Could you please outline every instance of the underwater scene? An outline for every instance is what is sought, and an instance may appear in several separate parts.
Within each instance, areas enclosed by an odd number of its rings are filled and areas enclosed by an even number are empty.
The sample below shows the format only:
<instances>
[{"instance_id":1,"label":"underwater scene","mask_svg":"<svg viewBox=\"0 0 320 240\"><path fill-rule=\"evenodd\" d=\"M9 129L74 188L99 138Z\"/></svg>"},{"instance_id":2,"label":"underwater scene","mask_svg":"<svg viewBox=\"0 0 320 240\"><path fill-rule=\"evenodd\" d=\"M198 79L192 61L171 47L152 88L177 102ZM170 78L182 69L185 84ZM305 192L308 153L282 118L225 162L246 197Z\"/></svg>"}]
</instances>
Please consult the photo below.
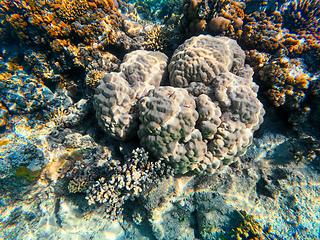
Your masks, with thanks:
<instances>
[{"instance_id":1,"label":"underwater scene","mask_svg":"<svg viewBox=\"0 0 320 240\"><path fill-rule=\"evenodd\" d=\"M0 0L0 240L28 239L63 240L233 240L320 240L320 0Z\"/></svg>"}]
</instances>

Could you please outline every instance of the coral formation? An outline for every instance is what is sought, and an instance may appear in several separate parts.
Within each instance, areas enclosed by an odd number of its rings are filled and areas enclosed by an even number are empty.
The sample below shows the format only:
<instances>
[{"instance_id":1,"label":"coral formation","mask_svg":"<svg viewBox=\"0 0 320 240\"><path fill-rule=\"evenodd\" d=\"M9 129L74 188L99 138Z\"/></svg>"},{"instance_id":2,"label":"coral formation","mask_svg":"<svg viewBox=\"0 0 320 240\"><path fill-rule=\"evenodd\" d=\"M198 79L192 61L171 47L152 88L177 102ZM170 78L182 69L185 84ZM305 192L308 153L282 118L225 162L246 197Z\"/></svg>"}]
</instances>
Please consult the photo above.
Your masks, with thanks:
<instances>
[{"instance_id":1,"label":"coral formation","mask_svg":"<svg viewBox=\"0 0 320 240\"><path fill-rule=\"evenodd\" d=\"M201 35L191 38L177 48L172 57L169 66L169 79L172 86L163 87L159 85L163 72L163 68L156 67L158 73L156 82L150 75L150 70L143 67L136 59L146 56L156 54L143 51L136 51L125 56L125 60L120 67L121 72L107 74L96 90L94 105L96 110L99 123L109 135L121 140L127 139L126 136L133 136L139 124L138 117L141 122L138 133L142 146L146 147L152 155L159 159L164 158L174 166L176 173L185 173L190 170L213 173L217 168L221 168L235 161L237 157L245 153L247 147L251 141L252 135L262 122L264 111L262 105L257 98L258 86L251 81L253 72L249 66L244 66L245 54L234 40L224 37L214 37L207 35ZM136 63L128 65L130 59ZM142 85L144 89L144 94L140 89ZM151 76L155 73L152 69ZM161 59L167 59L161 55Z\"/></svg>"},{"instance_id":2,"label":"coral formation","mask_svg":"<svg viewBox=\"0 0 320 240\"><path fill-rule=\"evenodd\" d=\"M168 69L170 74L169 79L172 86L179 87L187 87L190 82L201 82L207 85L211 85L215 78L222 73L231 71L235 73L241 69L244 65L245 54L240 47L235 41L225 37L215 38L209 35L201 35L201 36L188 39L176 49L171 59Z\"/></svg>"},{"instance_id":3,"label":"coral formation","mask_svg":"<svg viewBox=\"0 0 320 240\"><path fill-rule=\"evenodd\" d=\"M164 51L166 49L169 42L169 31L167 28L167 27L161 25L157 25L151 29L146 35L146 41L141 45L144 46L146 50L160 51Z\"/></svg>"},{"instance_id":4,"label":"coral formation","mask_svg":"<svg viewBox=\"0 0 320 240\"><path fill-rule=\"evenodd\" d=\"M274 21L263 12L256 12L249 15L245 15L244 20L244 25L241 32L236 37L240 45L249 50L256 49L268 53L274 53L278 50L285 47L283 44L283 35L286 33L282 30L280 22Z\"/></svg>"},{"instance_id":5,"label":"coral formation","mask_svg":"<svg viewBox=\"0 0 320 240\"><path fill-rule=\"evenodd\" d=\"M119 13L116 12L116 1L106 0L107 1L98 0L64 1L66 0L44 1L37 0L33 1L22 0L24 1L2 1L0 5L1 12L0 17L3 22L3 29L9 29L17 38L22 47L30 48L24 54L27 62L35 75L44 79L48 79L58 81L66 77L68 70L79 67L83 63L79 63L79 54L82 48L93 45L100 41L109 44L114 41L114 32L118 30L121 24Z\"/></svg>"},{"instance_id":6,"label":"coral formation","mask_svg":"<svg viewBox=\"0 0 320 240\"><path fill-rule=\"evenodd\" d=\"M294 125L300 125L307 120L310 114L310 106L306 106L305 101L307 97L310 93L309 89L313 79L312 74L306 70L304 64L298 60L289 58L281 55L277 57L270 58L267 54L260 53L252 50L247 52L247 62L252 65L255 71L255 80L260 86L264 95L272 102L274 106L279 107L281 106L288 111L289 116L288 121Z\"/></svg>"},{"instance_id":7,"label":"coral formation","mask_svg":"<svg viewBox=\"0 0 320 240\"><path fill-rule=\"evenodd\" d=\"M259 72L259 78L263 86L269 88L268 93L269 98L275 106L279 106L284 105L290 109L295 109L299 108L300 104L305 98L305 92L308 88L311 78L303 69L298 62L284 58L279 58L267 63Z\"/></svg>"},{"instance_id":8,"label":"coral formation","mask_svg":"<svg viewBox=\"0 0 320 240\"><path fill-rule=\"evenodd\" d=\"M183 10L184 18L187 23L187 31L192 34L196 34L208 32L214 35L220 34L227 31L233 34L241 28L243 23L242 20L244 16L245 3L243 2L232 0L217 0L209 1L187 0L183 0Z\"/></svg>"}]
</instances>

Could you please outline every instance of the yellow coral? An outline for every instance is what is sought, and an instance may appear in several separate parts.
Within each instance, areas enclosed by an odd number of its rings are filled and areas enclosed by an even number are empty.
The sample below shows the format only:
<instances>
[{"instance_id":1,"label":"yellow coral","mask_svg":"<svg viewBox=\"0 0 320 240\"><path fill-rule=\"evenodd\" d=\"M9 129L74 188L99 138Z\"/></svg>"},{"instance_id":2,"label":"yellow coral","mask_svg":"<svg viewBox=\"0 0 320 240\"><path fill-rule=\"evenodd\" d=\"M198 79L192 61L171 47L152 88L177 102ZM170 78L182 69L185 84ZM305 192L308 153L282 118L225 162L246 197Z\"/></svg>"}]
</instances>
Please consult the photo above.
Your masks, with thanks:
<instances>
[{"instance_id":1,"label":"yellow coral","mask_svg":"<svg viewBox=\"0 0 320 240\"><path fill-rule=\"evenodd\" d=\"M96 87L98 83L106 73L105 71L102 71L94 69L90 71L89 71L87 75L85 81L86 79L86 85L91 88L94 89L96 88L94 87Z\"/></svg>"},{"instance_id":2,"label":"yellow coral","mask_svg":"<svg viewBox=\"0 0 320 240\"><path fill-rule=\"evenodd\" d=\"M154 27L147 33L146 39L147 38L143 45L147 50L160 51L164 50L166 48L168 40L167 36L168 32L168 30L164 27L160 25L158 25Z\"/></svg>"}]
</instances>

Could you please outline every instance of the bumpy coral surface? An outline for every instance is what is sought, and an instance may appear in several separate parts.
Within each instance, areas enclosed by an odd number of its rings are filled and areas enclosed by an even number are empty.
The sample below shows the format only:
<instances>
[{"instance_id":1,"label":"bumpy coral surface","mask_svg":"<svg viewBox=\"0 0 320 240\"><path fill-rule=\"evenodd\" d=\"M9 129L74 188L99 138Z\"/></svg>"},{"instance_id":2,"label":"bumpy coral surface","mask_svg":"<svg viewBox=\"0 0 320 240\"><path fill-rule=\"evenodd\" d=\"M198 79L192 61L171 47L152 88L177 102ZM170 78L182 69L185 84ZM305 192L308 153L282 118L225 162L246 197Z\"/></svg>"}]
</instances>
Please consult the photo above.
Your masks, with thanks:
<instances>
[{"instance_id":1,"label":"bumpy coral surface","mask_svg":"<svg viewBox=\"0 0 320 240\"><path fill-rule=\"evenodd\" d=\"M126 54L123 62L120 66L120 71L124 73L126 77L129 84L133 84L135 82L145 82L150 84L154 86L159 86L161 81L163 77L163 73L167 65L167 59L168 59L166 55L160 52L153 52L141 50L137 50L130 53Z\"/></svg>"},{"instance_id":2,"label":"bumpy coral surface","mask_svg":"<svg viewBox=\"0 0 320 240\"><path fill-rule=\"evenodd\" d=\"M150 52L142 50L137 50L126 55L124 61L120 66L121 73L114 73L106 74L97 88L94 98L94 104L99 124L108 134L120 140L124 140L129 138L136 134L136 130L139 124L138 117L138 111L136 102L150 90L155 86L159 86L166 66L167 57L163 54L159 52Z\"/></svg>"},{"instance_id":3,"label":"bumpy coral surface","mask_svg":"<svg viewBox=\"0 0 320 240\"><path fill-rule=\"evenodd\" d=\"M139 101L140 115L140 119L142 123L139 129L138 134L141 140L141 144L147 148L148 150L159 158L166 157L175 162L175 168L181 172L185 172L189 170L186 165L192 165L192 169L196 168L201 161L206 161L207 165L210 161L205 156L207 151L207 147L202 138L201 134L194 128L199 115L196 110L196 104L194 99L188 93L185 89L170 87L159 87L150 91L147 96L143 98Z\"/></svg>"}]
</instances>

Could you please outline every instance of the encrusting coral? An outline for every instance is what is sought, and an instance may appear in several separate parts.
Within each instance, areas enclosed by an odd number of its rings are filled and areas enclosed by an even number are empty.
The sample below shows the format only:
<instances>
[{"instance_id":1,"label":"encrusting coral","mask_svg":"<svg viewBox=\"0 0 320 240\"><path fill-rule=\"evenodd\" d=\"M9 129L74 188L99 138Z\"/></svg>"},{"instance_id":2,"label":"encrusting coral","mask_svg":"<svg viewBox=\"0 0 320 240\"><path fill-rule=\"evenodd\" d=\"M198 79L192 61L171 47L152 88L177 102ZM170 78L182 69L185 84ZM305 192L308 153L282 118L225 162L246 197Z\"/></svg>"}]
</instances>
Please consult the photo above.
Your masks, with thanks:
<instances>
[{"instance_id":1,"label":"encrusting coral","mask_svg":"<svg viewBox=\"0 0 320 240\"><path fill-rule=\"evenodd\" d=\"M172 57L168 67L171 86L160 86L160 81L165 75L163 68L158 67L159 62L154 63L154 69L157 69L157 81L150 77L150 71L142 61L138 61L133 65L127 65L128 60L132 58L130 54L120 66L121 73L111 73L106 75L97 88L94 103L100 125L110 135L120 140L124 140L135 135L137 127L140 123L138 134L142 146L149 150L152 155L159 159L164 158L170 164L174 166L176 173L185 173L191 170L202 173L213 173L218 169L237 161L237 157L245 153L246 149L251 142L253 132L259 128L264 112L262 105L257 98L258 87L252 80L253 71L250 67L244 65L245 54L235 41L225 37L214 37L207 35L202 35L188 39L177 48ZM135 51L133 59L139 59L154 53ZM140 87L143 86L143 95ZM152 76L155 72L151 70ZM161 59L166 59L161 55ZM130 128L129 132L126 128Z\"/></svg>"}]
</instances>

